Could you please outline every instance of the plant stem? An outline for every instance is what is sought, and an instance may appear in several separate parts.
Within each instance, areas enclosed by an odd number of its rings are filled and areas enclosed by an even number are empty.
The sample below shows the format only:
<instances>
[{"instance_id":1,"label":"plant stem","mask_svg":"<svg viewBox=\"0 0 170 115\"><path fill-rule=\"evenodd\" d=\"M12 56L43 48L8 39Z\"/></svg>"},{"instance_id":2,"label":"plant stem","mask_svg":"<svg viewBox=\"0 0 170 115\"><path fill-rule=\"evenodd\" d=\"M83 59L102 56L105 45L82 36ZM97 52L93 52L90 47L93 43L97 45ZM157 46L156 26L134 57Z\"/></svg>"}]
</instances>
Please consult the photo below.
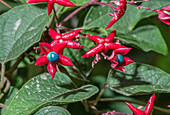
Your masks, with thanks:
<instances>
[{"instance_id":1,"label":"plant stem","mask_svg":"<svg viewBox=\"0 0 170 115\"><path fill-rule=\"evenodd\" d=\"M61 28L61 29L73 31L75 30L64 26L60 26ZM85 36L86 36L86 34L81 32L78 33Z\"/></svg>"},{"instance_id":2,"label":"plant stem","mask_svg":"<svg viewBox=\"0 0 170 115\"><path fill-rule=\"evenodd\" d=\"M70 76L70 78L78 80L84 82L91 82L89 80L78 78L80 77L76 77Z\"/></svg>"},{"instance_id":3,"label":"plant stem","mask_svg":"<svg viewBox=\"0 0 170 115\"><path fill-rule=\"evenodd\" d=\"M110 4L114 4L112 2L108 3L99 2L95 2L98 0L90 0L90 1L76 10L64 19L60 24L60 26L64 25L62 24L69 20L72 16L76 14L80 11L88 6L93 4L100 5L105 5L109 6L114 12L114 9L118 9Z\"/></svg>"},{"instance_id":4,"label":"plant stem","mask_svg":"<svg viewBox=\"0 0 170 115\"><path fill-rule=\"evenodd\" d=\"M114 109L114 111L105 113L104 115L134 115L132 114L124 113L120 112L116 112Z\"/></svg>"},{"instance_id":5,"label":"plant stem","mask_svg":"<svg viewBox=\"0 0 170 115\"><path fill-rule=\"evenodd\" d=\"M17 68L20 62L24 59L25 55L26 54L22 54L20 57L19 56L17 60L13 65L6 73L6 77L10 76Z\"/></svg>"},{"instance_id":6,"label":"plant stem","mask_svg":"<svg viewBox=\"0 0 170 115\"><path fill-rule=\"evenodd\" d=\"M8 106L1 103L0 102L0 107L4 108L5 109L9 108L8 107Z\"/></svg>"},{"instance_id":7,"label":"plant stem","mask_svg":"<svg viewBox=\"0 0 170 115\"><path fill-rule=\"evenodd\" d=\"M62 24L69 20L72 16L76 14L80 11L85 8L91 4L89 1L88 3L87 3L76 10L64 19L60 24L60 25L64 25Z\"/></svg>"},{"instance_id":8,"label":"plant stem","mask_svg":"<svg viewBox=\"0 0 170 115\"><path fill-rule=\"evenodd\" d=\"M87 100L83 100L82 102L84 106L86 111L89 112L89 106L88 108Z\"/></svg>"},{"instance_id":9,"label":"plant stem","mask_svg":"<svg viewBox=\"0 0 170 115\"><path fill-rule=\"evenodd\" d=\"M56 14L55 8L53 8L54 14L54 16L56 20L56 26L57 28L56 29L59 34L60 32L59 25L59 21Z\"/></svg>"},{"instance_id":10,"label":"plant stem","mask_svg":"<svg viewBox=\"0 0 170 115\"><path fill-rule=\"evenodd\" d=\"M9 89L11 85L10 81L5 77L4 78L4 83L7 82L6 85L5 89L3 91L0 95L0 101L2 98Z\"/></svg>"},{"instance_id":11,"label":"plant stem","mask_svg":"<svg viewBox=\"0 0 170 115\"><path fill-rule=\"evenodd\" d=\"M96 106L98 102L100 99L100 98L102 95L104 91L108 86L109 85L104 85L100 92L99 93L97 97L95 102L94 103L95 107Z\"/></svg>"},{"instance_id":12,"label":"plant stem","mask_svg":"<svg viewBox=\"0 0 170 115\"><path fill-rule=\"evenodd\" d=\"M1 77L0 90L2 89L4 85L4 81L5 69L5 63L3 61L1 68Z\"/></svg>"},{"instance_id":13,"label":"plant stem","mask_svg":"<svg viewBox=\"0 0 170 115\"><path fill-rule=\"evenodd\" d=\"M110 57L106 55L102 52L101 51L101 56L102 54L105 59L109 58Z\"/></svg>"},{"instance_id":14,"label":"plant stem","mask_svg":"<svg viewBox=\"0 0 170 115\"><path fill-rule=\"evenodd\" d=\"M12 9L12 7L8 4L2 0L0 0L0 2L9 8Z\"/></svg>"},{"instance_id":15,"label":"plant stem","mask_svg":"<svg viewBox=\"0 0 170 115\"><path fill-rule=\"evenodd\" d=\"M92 109L96 115L99 115L99 113L95 106L90 106L90 109Z\"/></svg>"},{"instance_id":16,"label":"plant stem","mask_svg":"<svg viewBox=\"0 0 170 115\"><path fill-rule=\"evenodd\" d=\"M129 2L128 4L129 4L138 8L139 9L145 9L153 11L158 11L156 9L152 9L147 7L139 6Z\"/></svg>"}]
</instances>

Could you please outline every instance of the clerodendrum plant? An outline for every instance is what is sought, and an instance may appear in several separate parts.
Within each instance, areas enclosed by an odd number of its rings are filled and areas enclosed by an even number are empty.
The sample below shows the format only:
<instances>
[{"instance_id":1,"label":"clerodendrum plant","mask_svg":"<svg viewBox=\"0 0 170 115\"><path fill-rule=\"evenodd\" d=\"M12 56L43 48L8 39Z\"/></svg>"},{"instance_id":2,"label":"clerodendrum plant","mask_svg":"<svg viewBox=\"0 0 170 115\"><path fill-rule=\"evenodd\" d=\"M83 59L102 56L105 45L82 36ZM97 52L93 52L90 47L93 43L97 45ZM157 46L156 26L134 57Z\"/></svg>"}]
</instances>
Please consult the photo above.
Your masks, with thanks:
<instances>
[{"instance_id":1,"label":"clerodendrum plant","mask_svg":"<svg viewBox=\"0 0 170 115\"><path fill-rule=\"evenodd\" d=\"M168 48L163 38L169 37L170 27L170 0L89 0L27 0L26 2L21 0L7 1L1 0L0 6L6 6L12 10L2 13L1 11L0 22L0 56L1 70L0 93L0 114L11 115L27 115L31 114L40 115L55 115L59 114L66 115L89 115L93 114L112 115L148 115L153 114L157 115L164 114L170 114L170 110L158 107L160 104L155 102L155 97L159 101L157 95L162 96L157 93L170 93L170 75L162 70L153 66L135 62L139 59L145 58L144 54L141 50L145 52L152 51L164 55L168 55ZM126 96L139 95L147 95L152 94L147 104L138 100L142 100L142 96L135 98ZM96 76L95 73L100 73L104 71L104 75ZM154 61L155 56L149 61ZM128 52L131 52L128 57ZM107 68L110 68L109 73ZM145 60L149 60L147 57ZM149 98L148 96L145 100Z\"/></svg>"}]
</instances>

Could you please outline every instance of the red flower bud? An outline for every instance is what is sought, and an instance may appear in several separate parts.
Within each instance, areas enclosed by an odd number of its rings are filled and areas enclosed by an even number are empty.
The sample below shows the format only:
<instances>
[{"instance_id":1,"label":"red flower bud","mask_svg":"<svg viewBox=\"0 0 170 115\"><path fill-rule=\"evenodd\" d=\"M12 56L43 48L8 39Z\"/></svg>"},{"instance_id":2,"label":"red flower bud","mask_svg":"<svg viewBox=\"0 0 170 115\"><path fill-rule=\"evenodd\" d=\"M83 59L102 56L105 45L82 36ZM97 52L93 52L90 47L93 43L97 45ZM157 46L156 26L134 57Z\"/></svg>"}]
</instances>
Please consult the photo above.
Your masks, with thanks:
<instances>
[{"instance_id":1,"label":"red flower bud","mask_svg":"<svg viewBox=\"0 0 170 115\"><path fill-rule=\"evenodd\" d=\"M121 18L124 14L126 10L126 0L121 0L118 2L119 1L115 1L115 4L118 5L118 10L116 12L112 13L108 14L113 17L109 23L106 27L105 29L108 29L109 28Z\"/></svg>"},{"instance_id":2,"label":"red flower bud","mask_svg":"<svg viewBox=\"0 0 170 115\"><path fill-rule=\"evenodd\" d=\"M158 18L163 22L168 25L170 25L170 5L167 6L161 9L156 9L156 10L159 14L158 13Z\"/></svg>"}]
</instances>

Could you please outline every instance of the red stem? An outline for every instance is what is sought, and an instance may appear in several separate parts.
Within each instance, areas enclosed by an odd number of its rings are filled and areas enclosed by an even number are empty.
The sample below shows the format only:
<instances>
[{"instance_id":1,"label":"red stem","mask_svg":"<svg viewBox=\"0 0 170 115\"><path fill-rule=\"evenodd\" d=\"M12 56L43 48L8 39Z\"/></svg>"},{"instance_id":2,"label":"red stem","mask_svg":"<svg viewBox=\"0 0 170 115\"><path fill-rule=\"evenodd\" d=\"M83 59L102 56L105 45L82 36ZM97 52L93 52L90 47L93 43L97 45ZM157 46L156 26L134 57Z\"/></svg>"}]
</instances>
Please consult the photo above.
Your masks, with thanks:
<instances>
[{"instance_id":1,"label":"red stem","mask_svg":"<svg viewBox=\"0 0 170 115\"><path fill-rule=\"evenodd\" d=\"M110 4L114 4L110 2L110 3L96 2L96 0L92 1L94 0L90 0L90 1L76 10L64 19L60 24L61 27L62 25L62 24L69 20L72 16L76 14L80 11L88 6L93 4L100 5L107 5L108 6L114 11L115 8L116 10L118 9Z\"/></svg>"},{"instance_id":2,"label":"red stem","mask_svg":"<svg viewBox=\"0 0 170 115\"><path fill-rule=\"evenodd\" d=\"M56 26L57 26L56 30L59 34L60 32L59 25L59 21L56 14L55 8L53 8L54 14L54 16L56 20Z\"/></svg>"},{"instance_id":3,"label":"red stem","mask_svg":"<svg viewBox=\"0 0 170 115\"><path fill-rule=\"evenodd\" d=\"M149 0L136 1L132 0L133 1L127 1L128 4L132 4L144 2L149 1Z\"/></svg>"},{"instance_id":4,"label":"red stem","mask_svg":"<svg viewBox=\"0 0 170 115\"><path fill-rule=\"evenodd\" d=\"M12 7L8 4L2 0L0 0L0 2L9 8L12 9Z\"/></svg>"},{"instance_id":5,"label":"red stem","mask_svg":"<svg viewBox=\"0 0 170 115\"><path fill-rule=\"evenodd\" d=\"M145 9L153 11L157 11L157 9L152 9L147 7L141 6L136 5L132 3L127 3L138 8L139 9Z\"/></svg>"}]
</instances>

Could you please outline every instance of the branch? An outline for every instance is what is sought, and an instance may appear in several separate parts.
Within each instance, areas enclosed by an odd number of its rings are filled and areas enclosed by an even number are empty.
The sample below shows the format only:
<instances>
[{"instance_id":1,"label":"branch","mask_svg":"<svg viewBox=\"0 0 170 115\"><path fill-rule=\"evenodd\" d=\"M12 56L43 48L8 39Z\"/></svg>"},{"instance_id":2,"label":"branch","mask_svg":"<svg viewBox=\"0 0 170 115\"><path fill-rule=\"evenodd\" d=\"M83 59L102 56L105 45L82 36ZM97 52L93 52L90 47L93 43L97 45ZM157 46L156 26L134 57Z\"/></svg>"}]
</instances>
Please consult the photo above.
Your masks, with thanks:
<instances>
[{"instance_id":1,"label":"branch","mask_svg":"<svg viewBox=\"0 0 170 115\"><path fill-rule=\"evenodd\" d=\"M0 107L4 108L5 109L9 108L8 107L8 106L1 103L0 102Z\"/></svg>"},{"instance_id":2,"label":"branch","mask_svg":"<svg viewBox=\"0 0 170 115\"><path fill-rule=\"evenodd\" d=\"M95 107L96 106L98 102L100 99L100 98L102 95L104 91L108 86L109 85L104 85L100 92L99 93L94 103Z\"/></svg>"},{"instance_id":3,"label":"branch","mask_svg":"<svg viewBox=\"0 0 170 115\"><path fill-rule=\"evenodd\" d=\"M60 24L60 26L64 25L62 24L69 20L72 16L76 14L83 9L92 4L89 2L87 3L76 10L64 19Z\"/></svg>"},{"instance_id":4,"label":"branch","mask_svg":"<svg viewBox=\"0 0 170 115\"><path fill-rule=\"evenodd\" d=\"M13 65L6 73L6 75L7 77L11 75L17 68L20 62L24 59L25 55L24 52L20 57L19 56L17 60Z\"/></svg>"},{"instance_id":5,"label":"branch","mask_svg":"<svg viewBox=\"0 0 170 115\"><path fill-rule=\"evenodd\" d=\"M9 80L5 77L4 78L4 83L7 82L6 86L2 93L0 95L0 99L2 99L2 98L9 89L11 84Z\"/></svg>"},{"instance_id":6,"label":"branch","mask_svg":"<svg viewBox=\"0 0 170 115\"><path fill-rule=\"evenodd\" d=\"M9 8L12 9L12 7L8 4L2 0L0 0L0 2Z\"/></svg>"},{"instance_id":7,"label":"branch","mask_svg":"<svg viewBox=\"0 0 170 115\"><path fill-rule=\"evenodd\" d=\"M60 24L61 27L63 24L64 23L67 21L73 16L83 9L89 6L90 5L94 4L99 5L106 5L110 7L113 11L114 13L114 9L118 9L115 7L111 5L114 3L111 2L107 3L99 2L95 2L98 0L90 0L90 1L76 10L64 19Z\"/></svg>"},{"instance_id":8,"label":"branch","mask_svg":"<svg viewBox=\"0 0 170 115\"><path fill-rule=\"evenodd\" d=\"M56 28L58 34L59 33L60 33L59 25L59 21L56 14L55 8L53 8L54 14L54 16L56 20L56 24L57 30Z\"/></svg>"},{"instance_id":9,"label":"branch","mask_svg":"<svg viewBox=\"0 0 170 115\"><path fill-rule=\"evenodd\" d=\"M4 85L4 81L5 69L5 63L3 61L1 68L1 78L0 87L0 91L2 89Z\"/></svg>"}]
</instances>

